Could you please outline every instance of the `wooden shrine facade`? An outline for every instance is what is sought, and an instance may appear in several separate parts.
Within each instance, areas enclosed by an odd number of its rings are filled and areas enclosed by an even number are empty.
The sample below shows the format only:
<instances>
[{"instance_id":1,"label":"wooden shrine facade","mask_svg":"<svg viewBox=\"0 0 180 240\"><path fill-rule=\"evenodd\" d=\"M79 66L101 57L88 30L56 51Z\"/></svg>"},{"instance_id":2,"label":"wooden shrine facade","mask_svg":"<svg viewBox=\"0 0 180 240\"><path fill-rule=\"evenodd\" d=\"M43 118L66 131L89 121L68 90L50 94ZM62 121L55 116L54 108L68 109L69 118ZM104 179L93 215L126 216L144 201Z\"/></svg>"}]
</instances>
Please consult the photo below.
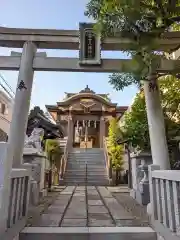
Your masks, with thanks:
<instances>
[{"instance_id":1,"label":"wooden shrine facade","mask_svg":"<svg viewBox=\"0 0 180 240\"><path fill-rule=\"evenodd\" d=\"M66 93L65 99L61 102L57 102L57 105L47 105L46 107L49 112L56 123L60 125L63 129L64 134L72 140L72 146L76 147L85 148L96 148L103 147L103 139L108 133L109 120L113 117L120 118L127 109L127 106L117 106L117 104L111 102L107 94L97 94L93 91L87 86L87 87L78 93Z\"/></svg>"}]
</instances>

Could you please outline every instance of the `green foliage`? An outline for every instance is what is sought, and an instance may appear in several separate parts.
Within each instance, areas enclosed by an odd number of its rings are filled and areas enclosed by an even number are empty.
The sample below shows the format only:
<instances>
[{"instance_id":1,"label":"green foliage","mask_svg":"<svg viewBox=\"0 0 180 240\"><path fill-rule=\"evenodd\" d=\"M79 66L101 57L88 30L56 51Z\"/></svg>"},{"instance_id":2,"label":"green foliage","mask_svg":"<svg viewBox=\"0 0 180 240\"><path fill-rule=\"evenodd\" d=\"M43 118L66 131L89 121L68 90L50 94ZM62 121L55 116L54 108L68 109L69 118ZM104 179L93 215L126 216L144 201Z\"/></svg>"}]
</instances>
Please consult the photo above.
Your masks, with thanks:
<instances>
[{"instance_id":1,"label":"green foliage","mask_svg":"<svg viewBox=\"0 0 180 240\"><path fill-rule=\"evenodd\" d=\"M139 94L137 94L133 104L130 112L125 113L124 120L124 132L125 138L126 138L132 143L133 147L143 150L150 150L150 141L149 137L148 124L146 110L145 99L143 91Z\"/></svg>"},{"instance_id":2,"label":"green foliage","mask_svg":"<svg viewBox=\"0 0 180 240\"><path fill-rule=\"evenodd\" d=\"M110 120L109 131L107 144L109 156L112 163L112 167L117 170L122 171L123 169L123 163L124 165L123 156L124 152L123 150L123 146L117 144L117 140L121 137L122 133L118 124L118 120L116 118L112 118L114 119Z\"/></svg>"},{"instance_id":3,"label":"green foliage","mask_svg":"<svg viewBox=\"0 0 180 240\"><path fill-rule=\"evenodd\" d=\"M171 146L175 143L171 140L175 137L180 133L180 122L179 118L180 114L180 93L178 89L180 88L180 80L172 76L168 76L160 78L160 88L162 99L162 105L164 113L166 130L168 145L170 153L171 151ZM132 142L133 146L138 148L142 150L146 150L150 149L150 144L147 118L145 100L144 93L142 90L136 97L130 111L125 114L124 123L124 133L125 137L129 139Z\"/></svg>"},{"instance_id":4,"label":"green foliage","mask_svg":"<svg viewBox=\"0 0 180 240\"><path fill-rule=\"evenodd\" d=\"M45 145L45 151L47 155L47 158L50 160L51 164L57 160L60 160L60 158L62 154L62 153L59 143L56 139L47 139Z\"/></svg>"},{"instance_id":5,"label":"green foliage","mask_svg":"<svg viewBox=\"0 0 180 240\"><path fill-rule=\"evenodd\" d=\"M122 171L124 169L123 167L124 163L123 158L124 151L123 150L123 145L118 145L111 147L109 151L110 157L112 164L112 168L118 170L118 171Z\"/></svg>"},{"instance_id":6,"label":"green foliage","mask_svg":"<svg viewBox=\"0 0 180 240\"><path fill-rule=\"evenodd\" d=\"M179 123L180 123L180 80L175 77L171 75L167 75L167 76L162 77L159 79L160 83L160 88L162 99L162 103L164 110L170 119L171 119Z\"/></svg>"},{"instance_id":7,"label":"green foliage","mask_svg":"<svg viewBox=\"0 0 180 240\"><path fill-rule=\"evenodd\" d=\"M164 0L90 0L87 5L85 14L97 21L96 30L102 32L103 36L111 36L116 35L116 36L129 38L132 42L129 46L129 50L127 51L131 56L133 60L132 67L129 74L124 73L120 74L112 75L109 82L114 85L116 89L122 89L130 84L134 83L139 85L140 80L145 80L149 71L156 71L159 64L159 55L163 56L163 53L154 50L158 48L157 38L161 36L165 32L174 30L175 31L179 30L180 12L180 1ZM166 51L173 51L170 49Z\"/></svg>"},{"instance_id":8,"label":"green foliage","mask_svg":"<svg viewBox=\"0 0 180 240\"><path fill-rule=\"evenodd\" d=\"M113 146L117 145L117 141L119 138L121 134L121 131L118 125L118 120L116 118L112 118L110 121L109 127L108 138L108 146Z\"/></svg>"}]
</instances>

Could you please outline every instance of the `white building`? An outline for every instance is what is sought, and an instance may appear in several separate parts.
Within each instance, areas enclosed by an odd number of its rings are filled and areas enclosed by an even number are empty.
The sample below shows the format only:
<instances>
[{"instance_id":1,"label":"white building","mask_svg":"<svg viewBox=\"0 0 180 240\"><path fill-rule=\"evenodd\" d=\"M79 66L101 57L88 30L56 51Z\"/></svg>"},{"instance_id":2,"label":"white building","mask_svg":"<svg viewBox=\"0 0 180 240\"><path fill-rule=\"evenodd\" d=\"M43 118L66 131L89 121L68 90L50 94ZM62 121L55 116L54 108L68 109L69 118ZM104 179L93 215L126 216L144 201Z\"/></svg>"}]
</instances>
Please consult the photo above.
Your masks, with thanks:
<instances>
[{"instance_id":1,"label":"white building","mask_svg":"<svg viewBox=\"0 0 180 240\"><path fill-rule=\"evenodd\" d=\"M12 116L13 100L8 97L4 92L0 90L0 141L6 141L9 131L10 124Z\"/></svg>"}]
</instances>

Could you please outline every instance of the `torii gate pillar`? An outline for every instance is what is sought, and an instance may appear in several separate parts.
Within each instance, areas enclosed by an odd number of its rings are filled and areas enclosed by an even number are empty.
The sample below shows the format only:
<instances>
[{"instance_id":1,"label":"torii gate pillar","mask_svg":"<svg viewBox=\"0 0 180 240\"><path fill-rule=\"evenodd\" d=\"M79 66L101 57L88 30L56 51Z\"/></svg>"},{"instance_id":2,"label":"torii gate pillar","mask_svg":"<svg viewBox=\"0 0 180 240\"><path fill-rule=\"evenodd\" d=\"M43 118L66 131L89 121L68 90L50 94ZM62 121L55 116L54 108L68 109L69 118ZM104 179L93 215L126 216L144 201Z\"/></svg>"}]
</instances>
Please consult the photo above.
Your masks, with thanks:
<instances>
[{"instance_id":1,"label":"torii gate pillar","mask_svg":"<svg viewBox=\"0 0 180 240\"><path fill-rule=\"evenodd\" d=\"M160 94L159 92L159 88L156 76L152 75L149 77L149 81L144 81L144 89L146 105L147 110L147 114L149 129L150 140L151 146L151 150L153 162L153 164L158 165L159 165L162 170L170 169L170 164L166 137L165 128L164 117L161 104Z\"/></svg>"},{"instance_id":2,"label":"torii gate pillar","mask_svg":"<svg viewBox=\"0 0 180 240\"><path fill-rule=\"evenodd\" d=\"M34 71L33 70L33 60L37 49L34 43L30 42L25 42L23 48L23 53L22 51L20 66L17 86L13 109L12 120L10 127L10 133L8 142L8 146L7 161L12 161L12 166L16 168L20 167L22 163L25 135L27 126L28 116L30 105L30 101L32 88Z\"/></svg>"}]
</instances>

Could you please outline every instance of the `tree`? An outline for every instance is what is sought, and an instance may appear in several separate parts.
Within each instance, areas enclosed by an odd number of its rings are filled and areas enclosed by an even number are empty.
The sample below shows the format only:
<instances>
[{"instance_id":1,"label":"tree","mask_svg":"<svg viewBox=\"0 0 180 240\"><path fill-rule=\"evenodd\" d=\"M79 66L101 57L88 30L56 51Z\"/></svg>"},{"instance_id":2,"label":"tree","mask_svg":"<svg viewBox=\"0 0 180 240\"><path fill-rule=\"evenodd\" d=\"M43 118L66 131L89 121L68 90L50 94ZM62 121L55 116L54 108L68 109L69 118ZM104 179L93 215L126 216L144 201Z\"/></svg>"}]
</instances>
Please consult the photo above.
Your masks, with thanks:
<instances>
[{"instance_id":1,"label":"tree","mask_svg":"<svg viewBox=\"0 0 180 240\"><path fill-rule=\"evenodd\" d=\"M170 153L171 161L173 160L173 149L177 143L173 140L176 136L180 135L180 122L179 118L180 114L180 94L178 90L180 87L180 81L172 76L168 76L160 78L160 90L162 98L162 105L164 113L166 132L167 139L169 152ZM129 139L133 146L141 150L150 150L150 144L148 126L147 116L146 111L145 98L143 90L139 93L138 93L131 108L131 111L125 114L124 123L124 133L125 137Z\"/></svg>"},{"instance_id":2,"label":"tree","mask_svg":"<svg viewBox=\"0 0 180 240\"><path fill-rule=\"evenodd\" d=\"M132 73L113 74L110 78L110 83L113 84L116 90L121 90L125 87L134 83L139 86L141 80L146 80L147 76L152 70L155 72L159 64L159 56L165 57L162 52L154 51L159 48L156 39L164 33L172 30L176 31L179 29L180 13L180 1L170 0L91 0L87 5L85 14L97 21L96 28L97 31L101 31L104 36L110 36L114 35L128 38L133 40L127 52L130 54L133 60L132 63ZM176 49L169 49L166 51L171 52Z\"/></svg>"},{"instance_id":3,"label":"tree","mask_svg":"<svg viewBox=\"0 0 180 240\"><path fill-rule=\"evenodd\" d=\"M164 109L170 120L180 123L180 90L179 92L180 86L180 80L171 75L167 75L167 76L162 77L159 79L160 83L160 90L162 98L162 105Z\"/></svg>"},{"instance_id":4,"label":"tree","mask_svg":"<svg viewBox=\"0 0 180 240\"><path fill-rule=\"evenodd\" d=\"M123 169L124 162L123 160L124 152L123 147L122 145L118 145L117 141L121 136L122 133L118 124L120 124L119 123L118 119L114 118L110 120L109 130L107 143L108 151L112 167L116 172L116 184L118 181L119 175L120 173Z\"/></svg>"},{"instance_id":5,"label":"tree","mask_svg":"<svg viewBox=\"0 0 180 240\"><path fill-rule=\"evenodd\" d=\"M144 92L141 90L142 91L138 94L137 94L131 108L130 112L125 113L124 120L124 134L125 138L129 140L134 148L140 149L144 151L149 151L150 149L150 143L148 125L146 110L145 99Z\"/></svg>"},{"instance_id":6,"label":"tree","mask_svg":"<svg viewBox=\"0 0 180 240\"><path fill-rule=\"evenodd\" d=\"M48 139L46 140L45 149L46 154L47 152L47 157L49 160L51 164L57 160L59 160L62 153L59 142L55 139Z\"/></svg>"},{"instance_id":7,"label":"tree","mask_svg":"<svg viewBox=\"0 0 180 240\"><path fill-rule=\"evenodd\" d=\"M51 190L52 180L52 168L53 162L54 164L57 160L60 161L61 159L62 153L59 142L55 139L47 139L45 143L45 151L47 155L47 159L50 161L50 168L48 180L48 186L49 190Z\"/></svg>"},{"instance_id":8,"label":"tree","mask_svg":"<svg viewBox=\"0 0 180 240\"><path fill-rule=\"evenodd\" d=\"M117 118L112 118L110 121L108 132L108 142L107 142L109 147L117 145L117 142L121 135L122 135L122 131L121 131L119 126L118 124L119 122Z\"/></svg>"}]
</instances>

